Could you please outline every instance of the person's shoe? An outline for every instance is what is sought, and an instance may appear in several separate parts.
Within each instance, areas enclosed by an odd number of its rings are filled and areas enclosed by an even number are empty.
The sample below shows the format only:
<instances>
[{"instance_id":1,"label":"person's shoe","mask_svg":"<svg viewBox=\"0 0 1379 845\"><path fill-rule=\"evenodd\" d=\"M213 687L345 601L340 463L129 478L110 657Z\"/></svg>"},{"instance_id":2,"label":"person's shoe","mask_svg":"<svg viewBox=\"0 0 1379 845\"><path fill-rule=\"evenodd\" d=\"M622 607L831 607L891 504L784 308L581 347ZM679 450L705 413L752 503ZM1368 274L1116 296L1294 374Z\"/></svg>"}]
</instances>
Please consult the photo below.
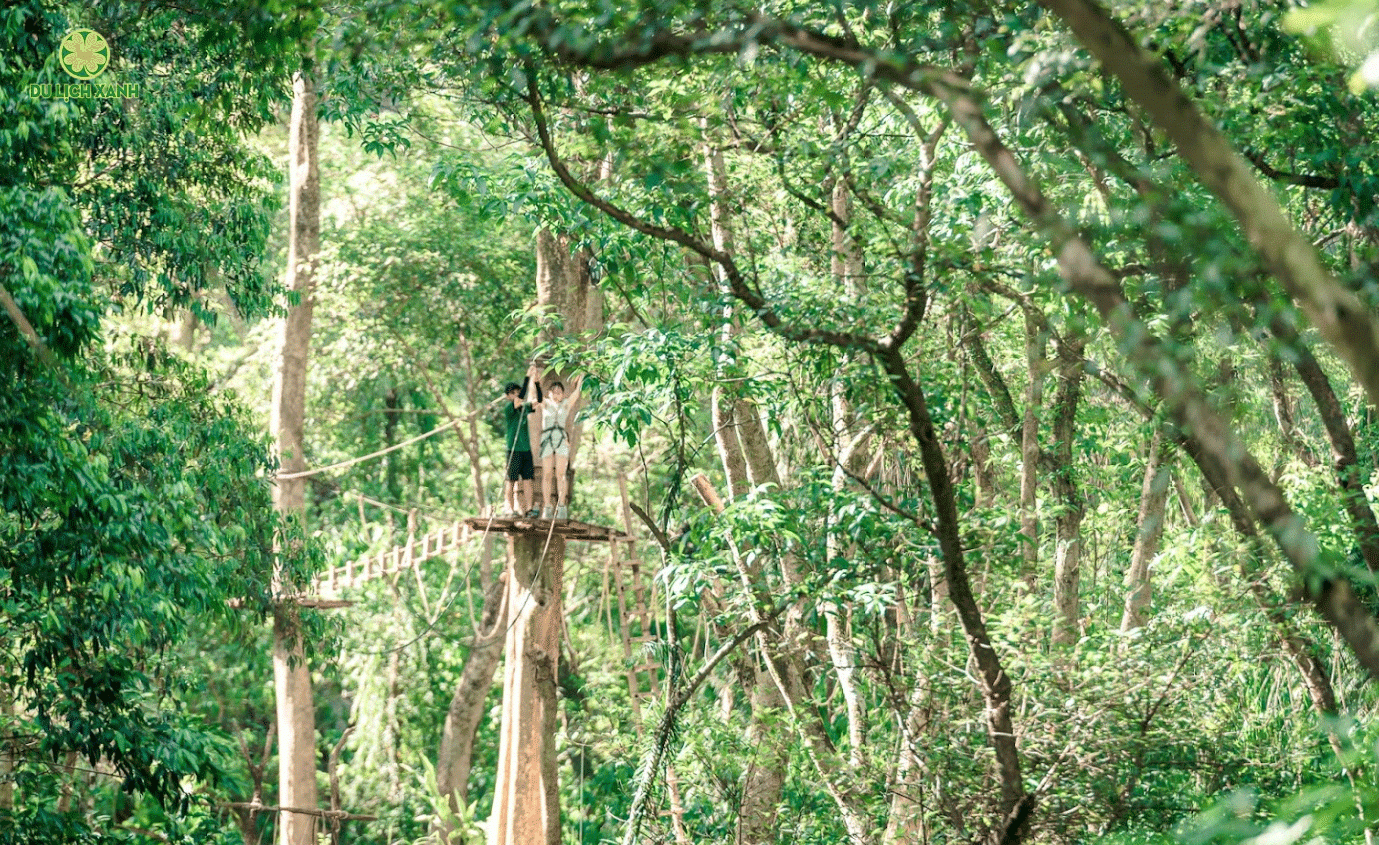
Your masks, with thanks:
<instances>
[{"instance_id":1,"label":"person's shoe","mask_svg":"<svg viewBox=\"0 0 1379 845\"><path fill-rule=\"evenodd\" d=\"M558 506L555 510L555 514L554 518L557 520L569 520L568 506Z\"/></svg>"},{"instance_id":2,"label":"person's shoe","mask_svg":"<svg viewBox=\"0 0 1379 845\"><path fill-rule=\"evenodd\" d=\"M534 507L525 514L527 518L535 519L541 517L541 510Z\"/></svg>"},{"instance_id":3,"label":"person's shoe","mask_svg":"<svg viewBox=\"0 0 1379 845\"><path fill-rule=\"evenodd\" d=\"M510 511L505 515L509 518L515 518L520 517L521 514L515 509Z\"/></svg>"},{"instance_id":4,"label":"person's shoe","mask_svg":"<svg viewBox=\"0 0 1379 845\"><path fill-rule=\"evenodd\" d=\"M548 505L547 507L543 508L541 514L540 518L545 519L552 519L554 515L554 509Z\"/></svg>"}]
</instances>

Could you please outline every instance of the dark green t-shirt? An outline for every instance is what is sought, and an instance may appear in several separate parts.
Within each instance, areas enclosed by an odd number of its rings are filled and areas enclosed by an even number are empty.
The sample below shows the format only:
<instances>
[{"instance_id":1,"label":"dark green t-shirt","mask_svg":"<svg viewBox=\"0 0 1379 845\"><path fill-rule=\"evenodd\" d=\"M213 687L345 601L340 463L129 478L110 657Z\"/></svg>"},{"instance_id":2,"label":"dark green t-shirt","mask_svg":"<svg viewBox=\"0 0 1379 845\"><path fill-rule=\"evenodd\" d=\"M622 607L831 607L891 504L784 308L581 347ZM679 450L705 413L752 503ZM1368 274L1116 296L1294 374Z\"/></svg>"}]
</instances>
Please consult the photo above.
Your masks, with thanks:
<instances>
[{"instance_id":1,"label":"dark green t-shirt","mask_svg":"<svg viewBox=\"0 0 1379 845\"><path fill-rule=\"evenodd\" d=\"M529 410L526 406L514 407L509 403L503 408L507 427L505 444L508 452L531 452L529 429L527 422Z\"/></svg>"}]
</instances>

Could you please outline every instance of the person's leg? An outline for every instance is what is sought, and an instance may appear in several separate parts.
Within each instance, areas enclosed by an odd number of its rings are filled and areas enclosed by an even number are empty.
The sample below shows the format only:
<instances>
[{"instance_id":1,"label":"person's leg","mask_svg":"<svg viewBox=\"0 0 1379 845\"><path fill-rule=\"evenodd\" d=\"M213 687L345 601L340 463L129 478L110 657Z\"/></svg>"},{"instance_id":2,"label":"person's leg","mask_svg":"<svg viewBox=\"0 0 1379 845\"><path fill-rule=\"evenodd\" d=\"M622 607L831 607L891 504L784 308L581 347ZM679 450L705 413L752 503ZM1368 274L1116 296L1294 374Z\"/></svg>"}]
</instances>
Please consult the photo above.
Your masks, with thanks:
<instances>
[{"instance_id":1,"label":"person's leg","mask_svg":"<svg viewBox=\"0 0 1379 845\"><path fill-rule=\"evenodd\" d=\"M533 499L533 489L534 467L531 451L526 451L518 453L520 459L517 501L519 514L526 516L535 506Z\"/></svg>"},{"instance_id":2,"label":"person's leg","mask_svg":"<svg viewBox=\"0 0 1379 845\"><path fill-rule=\"evenodd\" d=\"M568 456L558 454L554 456L555 470L554 472L557 489L557 494L556 505L568 505L567 479L566 474L568 466Z\"/></svg>"},{"instance_id":3,"label":"person's leg","mask_svg":"<svg viewBox=\"0 0 1379 845\"><path fill-rule=\"evenodd\" d=\"M556 511L557 517L568 517L568 509L569 502L567 477L568 455L556 454L554 458L554 472L557 488Z\"/></svg>"},{"instance_id":4,"label":"person's leg","mask_svg":"<svg viewBox=\"0 0 1379 845\"><path fill-rule=\"evenodd\" d=\"M508 514L517 511L516 486L520 476L518 463L516 459L516 453L510 451L507 456L505 471L504 499Z\"/></svg>"},{"instance_id":5,"label":"person's leg","mask_svg":"<svg viewBox=\"0 0 1379 845\"><path fill-rule=\"evenodd\" d=\"M552 514L554 506L552 499L555 487L556 465L557 456L552 453L543 456L542 463L542 515L547 517L547 508Z\"/></svg>"}]
</instances>

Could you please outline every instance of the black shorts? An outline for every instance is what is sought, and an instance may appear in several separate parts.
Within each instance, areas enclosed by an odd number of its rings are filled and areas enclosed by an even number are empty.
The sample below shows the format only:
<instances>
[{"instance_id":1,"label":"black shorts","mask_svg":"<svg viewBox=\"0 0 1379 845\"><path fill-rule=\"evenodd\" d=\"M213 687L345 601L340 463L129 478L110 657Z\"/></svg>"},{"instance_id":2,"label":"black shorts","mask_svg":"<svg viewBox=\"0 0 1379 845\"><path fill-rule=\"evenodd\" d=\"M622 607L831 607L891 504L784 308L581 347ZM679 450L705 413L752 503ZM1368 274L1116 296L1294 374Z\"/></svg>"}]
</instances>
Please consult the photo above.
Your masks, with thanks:
<instances>
[{"instance_id":1,"label":"black shorts","mask_svg":"<svg viewBox=\"0 0 1379 845\"><path fill-rule=\"evenodd\" d=\"M532 452L528 451L512 451L509 455L506 477L508 481L529 480L534 479L534 466Z\"/></svg>"}]
</instances>

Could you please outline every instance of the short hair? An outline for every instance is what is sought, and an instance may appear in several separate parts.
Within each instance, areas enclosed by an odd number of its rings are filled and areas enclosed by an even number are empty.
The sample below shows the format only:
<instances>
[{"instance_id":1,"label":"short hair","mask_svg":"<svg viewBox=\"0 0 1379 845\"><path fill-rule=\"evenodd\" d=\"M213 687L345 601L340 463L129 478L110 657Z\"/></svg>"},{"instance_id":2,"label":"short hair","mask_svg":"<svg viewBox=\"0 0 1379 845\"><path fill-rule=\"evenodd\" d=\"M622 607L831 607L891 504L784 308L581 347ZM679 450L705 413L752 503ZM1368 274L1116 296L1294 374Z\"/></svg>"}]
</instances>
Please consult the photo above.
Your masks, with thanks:
<instances>
[{"instance_id":1,"label":"short hair","mask_svg":"<svg viewBox=\"0 0 1379 845\"><path fill-rule=\"evenodd\" d=\"M519 392L521 389L521 385L515 382L508 382L504 389L504 394L515 392Z\"/></svg>"},{"instance_id":2,"label":"short hair","mask_svg":"<svg viewBox=\"0 0 1379 845\"><path fill-rule=\"evenodd\" d=\"M550 384L549 389L554 389L558 387L563 390L564 386L562 382L558 381L554 381Z\"/></svg>"}]
</instances>

